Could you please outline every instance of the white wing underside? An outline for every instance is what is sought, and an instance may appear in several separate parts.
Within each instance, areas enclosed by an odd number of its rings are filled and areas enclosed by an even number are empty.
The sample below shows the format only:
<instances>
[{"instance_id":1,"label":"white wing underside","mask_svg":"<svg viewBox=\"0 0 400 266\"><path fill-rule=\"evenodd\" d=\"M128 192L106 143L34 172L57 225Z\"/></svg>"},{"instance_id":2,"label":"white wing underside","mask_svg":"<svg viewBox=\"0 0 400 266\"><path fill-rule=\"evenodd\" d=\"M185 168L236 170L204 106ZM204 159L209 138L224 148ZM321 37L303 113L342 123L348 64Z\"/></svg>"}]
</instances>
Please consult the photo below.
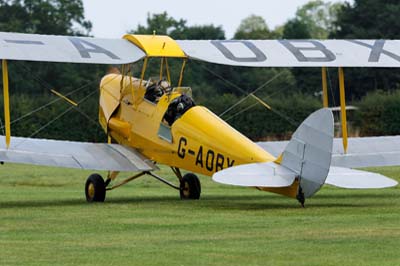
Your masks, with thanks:
<instances>
[{"instance_id":1,"label":"white wing underside","mask_svg":"<svg viewBox=\"0 0 400 266\"><path fill-rule=\"evenodd\" d=\"M400 67L400 40L394 40L189 40L177 40L177 42L188 58L212 63L237 66L256 67L385 67ZM137 62L146 56L142 49L125 39L112 39L84 37L13 33L7 32L0 32L0 59L32 61L100 64L125 64Z\"/></svg>"},{"instance_id":2,"label":"white wing underside","mask_svg":"<svg viewBox=\"0 0 400 266\"><path fill-rule=\"evenodd\" d=\"M237 66L258 67L369 67L400 67L400 44L399 40L177 40L178 43L189 58L212 63Z\"/></svg>"},{"instance_id":3,"label":"white wing underside","mask_svg":"<svg viewBox=\"0 0 400 266\"><path fill-rule=\"evenodd\" d=\"M332 159L331 166L353 168L372 167L393 166L400 165L400 136L387 136L385 137L371 137L349 138L348 141L348 149L347 154L343 154L343 149L342 138L334 139L332 154ZM271 142L258 142L257 144L274 156L278 156L285 148L288 142L289 141L275 141Z\"/></svg>"},{"instance_id":4,"label":"white wing underside","mask_svg":"<svg viewBox=\"0 0 400 266\"><path fill-rule=\"evenodd\" d=\"M398 183L395 181L380 174L370 172L339 167L331 167L327 178L325 183L335 186L343 188L356 189L362 189L383 188L396 186Z\"/></svg>"},{"instance_id":5,"label":"white wing underside","mask_svg":"<svg viewBox=\"0 0 400 266\"><path fill-rule=\"evenodd\" d=\"M249 187L288 187L293 183L296 177L296 173L282 166L272 162L267 163L262 163L242 165L226 169L222 171L218 172L213 175L213 180L219 183L230 185ZM330 171L324 183L343 188L354 189L363 189L384 188L396 186L397 182L380 174L364 171L338 167L330 167Z\"/></svg>"},{"instance_id":6,"label":"white wing underside","mask_svg":"<svg viewBox=\"0 0 400 266\"><path fill-rule=\"evenodd\" d=\"M117 144L93 143L77 142L41 139L37 139L16 137L12 137L10 148L6 150L4 136L0 136L0 161L6 162L61 167L83 169L114 171L149 171L157 169L155 165L136 150Z\"/></svg>"},{"instance_id":7,"label":"white wing underside","mask_svg":"<svg viewBox=\"0 0 400 266\"><path fill-rule=\"evenodd\" d=\"M145 57L145 53L135 45L124 39L109 39L85 37L47 35L0 32L0 59L15 60L52 62L73 63L102 64L126 64L135 62Z\"/></svg>"}]
</instances>

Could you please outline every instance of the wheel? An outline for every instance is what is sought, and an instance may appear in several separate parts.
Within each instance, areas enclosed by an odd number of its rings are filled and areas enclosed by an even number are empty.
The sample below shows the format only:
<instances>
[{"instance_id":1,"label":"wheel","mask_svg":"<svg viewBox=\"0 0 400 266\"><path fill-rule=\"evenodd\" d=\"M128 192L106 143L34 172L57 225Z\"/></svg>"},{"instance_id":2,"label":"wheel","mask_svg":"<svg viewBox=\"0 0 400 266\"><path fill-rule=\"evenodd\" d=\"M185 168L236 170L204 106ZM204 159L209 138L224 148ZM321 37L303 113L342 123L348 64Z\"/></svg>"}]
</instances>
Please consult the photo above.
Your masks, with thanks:
<instances>
[{"instance_id":1,"label":"wheel","mask_svg":"<svg viewBox=\"0 0 400 266\"><path fill-rule=\"evenodd\" d=\"M201 191L201 187L200 182L198 178L195 174L191 173L186 173L183 177L180 182L180 195L181 199L199 199L200 197Z\"/></svg>"},{"instance_id":2,"label":"wheel","mask_svg":"<svg viewBox=\"0 0 400 266\"><path fill-rule=\"evenodd\" d=\"M98 174L93 174L88 177L85 187L86 200L89 202L104 202L105 198L106 192L105 184L103 178Z\"/></svg>"}]
</instances>

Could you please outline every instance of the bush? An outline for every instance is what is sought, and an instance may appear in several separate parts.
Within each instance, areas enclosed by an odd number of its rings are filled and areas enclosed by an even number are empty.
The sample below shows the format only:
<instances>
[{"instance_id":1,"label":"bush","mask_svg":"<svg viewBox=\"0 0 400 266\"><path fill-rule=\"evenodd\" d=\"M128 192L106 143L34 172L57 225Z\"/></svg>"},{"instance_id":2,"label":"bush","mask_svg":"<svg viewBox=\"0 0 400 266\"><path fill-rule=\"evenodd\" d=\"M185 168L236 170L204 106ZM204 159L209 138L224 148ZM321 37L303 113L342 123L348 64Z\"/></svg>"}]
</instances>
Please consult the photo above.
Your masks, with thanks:
<instances>
[{"instance_id":1,"label":"bush","mask_svg":"<svg viewBox=\"0 0 400 266\"><path fill-rule=\"evenodd\" d=\"M363 136L393 135L400 135L400 90L391 93L379 91L367 94L358 105L359 109L356 121L361 130L360 133Z\"/></svg>"},{"instance_id":2,"label":"bush","mask_svg":"<svg viewBox=\"0 0 400 266\"><path fill-rule=\"evenodd\" d=\"M226 114L222 118L239 131L248 137L253 140L282 139L288 139L305 118L314 111L322 107L320 99L314 97L301 94L294 94L285 98L283 97L271 99L262 99L273 108L270 110L250 97ZM200 102L217 114L219 114L234 104L238 102L239 98L229 94L225 94L221 96L216 95L207 101Z\"/></svg>"}]
</instances>

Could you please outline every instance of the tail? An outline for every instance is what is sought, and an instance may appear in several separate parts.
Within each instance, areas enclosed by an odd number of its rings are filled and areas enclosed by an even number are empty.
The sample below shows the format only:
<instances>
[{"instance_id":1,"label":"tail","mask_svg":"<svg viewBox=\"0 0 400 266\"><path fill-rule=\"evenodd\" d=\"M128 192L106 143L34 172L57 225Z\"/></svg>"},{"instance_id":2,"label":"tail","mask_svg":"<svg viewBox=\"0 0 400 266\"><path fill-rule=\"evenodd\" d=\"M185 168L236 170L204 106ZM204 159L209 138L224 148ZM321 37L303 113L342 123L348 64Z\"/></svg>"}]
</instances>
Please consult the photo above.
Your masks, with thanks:
<instances>
[{"instance_id":1,"label":"tail","mask_svg":"<svg viewBox=\"0 0 400 266\"><path fill-rule=\"evenodd\" d=\"M296 178L300 181L298 196L299 200L310 197L316 193L324 183L329 171L330 166L333 141L333 130L334 122L332 112L328 109L320 109L309 116L294 133L291 140L284 151L275 162L261 163L242 165L226 169L218 172L213 175L213 180L220 183L243 186L254 187L286 187L292 185Z\"/></svg>"},{"instance_id":2,"label":"tail","mask_svg":"<svg viewBox=\"0 0 400 266\"><path fill-rule=\"evenodd\" d=\"M284 151L275 162L295 173L299 182L299 186L297 198L303 204L305 199L311 197L322 187L329 173L332 155L332 150L334 134L334 121L332 113L329 109L321 109L311 114L299 127L298 127Z\"/></svg>"}]
</instances>

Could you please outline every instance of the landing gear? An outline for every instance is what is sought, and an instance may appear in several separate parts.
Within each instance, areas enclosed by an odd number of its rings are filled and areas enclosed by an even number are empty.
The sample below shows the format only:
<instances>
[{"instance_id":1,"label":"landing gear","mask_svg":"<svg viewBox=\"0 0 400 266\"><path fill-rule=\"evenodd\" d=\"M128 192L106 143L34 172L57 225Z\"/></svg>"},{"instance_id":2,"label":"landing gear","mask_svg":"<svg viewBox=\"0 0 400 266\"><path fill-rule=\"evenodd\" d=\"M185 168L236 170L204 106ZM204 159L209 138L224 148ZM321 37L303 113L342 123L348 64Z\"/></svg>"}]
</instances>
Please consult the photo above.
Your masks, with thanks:
<instances>
[{"instance_id":1,"label":"landing gear","mask_svg":"<svg viewBox=\"0 0 400 266\"><path fill-rule=\"evenodd\" d=\"M199 199L200 197L201 191L201 187L200 182L198 178L195 174L191 173L188 173L184 175L180 181L180 195L181 199Z\"/></svg>"},{"instance_id":2,"label":"landing gear","mask_svg":"<svg viewBox=\"0 0 400 266\"><path fill-rule=\"evenodd\" d=\"M171 187L179 191L181 199L199 199L201 192L201 187L200 182L197 176L192 173L187 173L183 177L179 169L175 167L171 167L173 171L176 175L180 182L179 186L175 185L169 181L153 173L154 172L145 171L137 174L124 180L117 184L109 184L114 180L115 180L119 172L110 172L108 176L106 181L98 174L93 174L89 176L86 182L85 186L85 190L86 200L89 202L104 202L106 193L106 191L115 189L126 184L131 181L136 179L142 176L146 175L150 176Z\"/></svg>"},{"instance_id":3,"label":"landing gear","mask_svg":"<svg viewBox=\"0 0 400 266\"><path fill-rule=\"evenodd\" d=\"M88 178L85 185L85 190L86 200L89 202L104 202L106 193L106 186L104 181L102 177L98 174L93 174L88 177Z\"/></svg>"}]
</instances>

